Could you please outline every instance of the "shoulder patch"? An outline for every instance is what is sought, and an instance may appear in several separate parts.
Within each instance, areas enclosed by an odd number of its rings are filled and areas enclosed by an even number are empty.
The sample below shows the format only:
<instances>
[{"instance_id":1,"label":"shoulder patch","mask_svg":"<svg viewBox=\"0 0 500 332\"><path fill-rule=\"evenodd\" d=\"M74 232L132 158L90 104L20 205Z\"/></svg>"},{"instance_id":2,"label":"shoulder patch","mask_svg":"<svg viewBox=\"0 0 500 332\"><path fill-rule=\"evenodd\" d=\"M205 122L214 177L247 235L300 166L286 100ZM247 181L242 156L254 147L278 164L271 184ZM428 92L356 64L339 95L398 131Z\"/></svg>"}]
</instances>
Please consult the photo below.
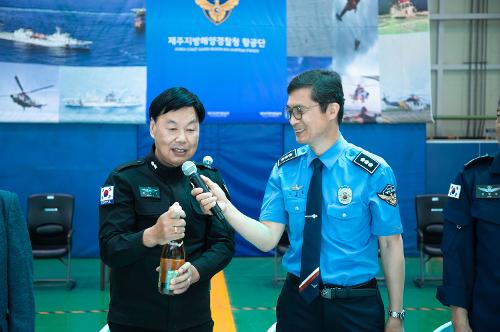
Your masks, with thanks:
<instances>
[{"instance_id":1,"label":"shoulder patch","mask_svg":"<svg viewBox=\"0 0 500 332\"><path fill-rule=\"evenodd\" d=\"M464 166L465 169L469 168L473 166L480 165L481 163L488 162L488 161L491 162L494 158L493 156L489 156L487 153L486 155L480 156L473 159L466 163Z\"/></svg>"},{"instance_id":2,"label":"shoulder patch","mask_svg":"<svg viewBox=\"0 0 500 332\"><path fill-rule=\"evenodd\" d=\"M278 160L277 165L279 167L285 163L298 157L297 149L293 149L295 150L290 151L284 155Z\"/></svg>"},{"instance_id":3,"label":"shoulder patch","mask_svg":"<svg viewBox=\"0 0 500 332\"><path fill-rule=\"evenodd\" d=\"M115 168L115 172L119 172L130 167L142 165L146 162L142 159L139 160L137 160L125 163Z\"/></svg>"},{"instance_id":4,"label":"shoulder patch","mask_svg":"<svg viewBox=\"0 0 500 332\"><path fill-rule=\"evenodd\" d=\"M366 171L371 174L375 174L374 173L379 166L381 164L369 156L362 152L361 152L354 158L353 162L357 165L362 168Z\"/></svg>"}]
</instances>

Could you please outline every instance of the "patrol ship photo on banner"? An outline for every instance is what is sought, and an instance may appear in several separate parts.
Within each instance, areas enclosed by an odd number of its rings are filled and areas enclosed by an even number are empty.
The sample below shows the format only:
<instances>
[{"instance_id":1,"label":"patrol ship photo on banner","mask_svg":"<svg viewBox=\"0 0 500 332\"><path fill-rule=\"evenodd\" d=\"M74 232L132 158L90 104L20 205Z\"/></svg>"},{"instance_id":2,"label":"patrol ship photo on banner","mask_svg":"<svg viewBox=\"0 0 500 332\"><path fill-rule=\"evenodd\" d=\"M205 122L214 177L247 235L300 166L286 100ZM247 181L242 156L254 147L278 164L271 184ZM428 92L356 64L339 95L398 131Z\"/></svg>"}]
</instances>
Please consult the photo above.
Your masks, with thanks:
<instances>
[{"instance_id":1,"label":"patrol ship photo on banner","mask_svg":"<svg viewBox=\"0 0 500 332\"><path fill-rule=\"evenodd\" d=\"M23 43L45 47L60 48L79 49L86 50L90 48L92 41L80 40L71 37L69 33L63 32L62 33L60 27L56 27L54 33L49 35L22 28L18 29L13 32L8 32L0 31L0 39L14 41L12 42Z\"/></svg>"},{"instance_id":2,"label":"patrol ship photo on banner","mask_svg":"<svg viewBox=\"0 0 500 332\"><path fill-rule=\"evenodd\" d=\"M87 97L75 99L67 99L63 101L66 107L85 108L122 108L137 107L142 105L143 103L132 98L124 98L118 97L112 92L107 94L104 98L95 97L93 98Z\"/></svg>"}]
</instances>

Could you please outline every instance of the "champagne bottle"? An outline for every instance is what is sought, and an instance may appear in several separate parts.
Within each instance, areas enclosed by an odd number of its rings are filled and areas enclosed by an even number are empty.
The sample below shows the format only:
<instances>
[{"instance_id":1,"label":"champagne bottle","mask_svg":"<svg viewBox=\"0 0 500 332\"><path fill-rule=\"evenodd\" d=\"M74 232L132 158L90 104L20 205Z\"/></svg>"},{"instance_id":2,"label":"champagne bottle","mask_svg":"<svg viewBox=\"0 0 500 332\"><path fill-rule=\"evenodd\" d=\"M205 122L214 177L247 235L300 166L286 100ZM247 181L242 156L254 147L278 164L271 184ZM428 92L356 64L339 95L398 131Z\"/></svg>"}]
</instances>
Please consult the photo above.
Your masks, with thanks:
<instances>
[{"instance_id":1,"label":"champagne bottle","mask_svg":"<svg viewBox=\"0 0 500 332\"><path fill-rule=\"evenodd\" d=\"M158 288L159 292L163 295L175 295L170 289L170 283L172 279L176 277L177 271L185 262L185 250L184 245L182 240L173 240L164 245L162 249L160 261L160 267L158 284Z\"/></svg>"}]
</instances>

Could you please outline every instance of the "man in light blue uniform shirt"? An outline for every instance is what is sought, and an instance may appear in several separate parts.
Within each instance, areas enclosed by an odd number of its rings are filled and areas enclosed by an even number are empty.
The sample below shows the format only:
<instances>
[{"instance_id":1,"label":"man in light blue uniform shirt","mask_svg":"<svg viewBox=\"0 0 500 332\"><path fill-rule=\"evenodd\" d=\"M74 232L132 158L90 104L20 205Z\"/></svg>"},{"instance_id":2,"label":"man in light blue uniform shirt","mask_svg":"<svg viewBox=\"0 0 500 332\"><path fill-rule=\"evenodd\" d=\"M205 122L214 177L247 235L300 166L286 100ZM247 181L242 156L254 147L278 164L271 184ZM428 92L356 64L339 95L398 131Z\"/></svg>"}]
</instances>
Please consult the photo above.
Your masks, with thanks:
<instances>
[{"instance_id":1,"label":"man in light blue uniform shirt","mask_svg":"<svg viewBox=\"0 0 500 332\"><path fill-rule=\"evenodd\" d=\"M340 75L332 71L312 70L300 74L291 81L288 88L287 114L298 143L306 145L289 152L279 159L272 171L267 186L261 210L260 222L245 216L229 202L220 188L208 179L204 178L211 192L203 194L200 188L192 191L206 214L218 202L228 222L245 238L263 251L268 251L275 247L286 228L291 245L282 261L288 274L277 304L277 331L402 331L405 313L402 307L404 280L404 260L401 234L402 228L397 201L395 176L387 163L382 159L347 142L338 129L342 121L344 98ZM384 308L375 277L379 269L378 262L379 249L389 295L388 312L389 317L384 328Z\"/></svg>"},{"instance_id":2,"label":"man in light blue uniform shirt","mask_svg":"<svg viewBox=\"0 0 500 332\"><path fill-rule=\"evenodd\" d=\"M323 173L323 215L320 271L323 283L345 286L350 286L362 283L376 277L379 268L378 259L378 237L402 233L402 228L395 195L392 203L377 195L396 183L392 170L383 159L376 157L349 143L340 134L336 143L319 158L327 169ZM270 220L287 225L288 236L291 244L283 259L285 269L296 276L300 275L300 263L305 210L308 186L313 171L309 166L316 155L308 145L295 149L296 157L274 168L269 179L259 220ZM370 160L367 166L372 163L373 174L353 161L361 153L366 154Z\"/></svg>"}]
</instances>

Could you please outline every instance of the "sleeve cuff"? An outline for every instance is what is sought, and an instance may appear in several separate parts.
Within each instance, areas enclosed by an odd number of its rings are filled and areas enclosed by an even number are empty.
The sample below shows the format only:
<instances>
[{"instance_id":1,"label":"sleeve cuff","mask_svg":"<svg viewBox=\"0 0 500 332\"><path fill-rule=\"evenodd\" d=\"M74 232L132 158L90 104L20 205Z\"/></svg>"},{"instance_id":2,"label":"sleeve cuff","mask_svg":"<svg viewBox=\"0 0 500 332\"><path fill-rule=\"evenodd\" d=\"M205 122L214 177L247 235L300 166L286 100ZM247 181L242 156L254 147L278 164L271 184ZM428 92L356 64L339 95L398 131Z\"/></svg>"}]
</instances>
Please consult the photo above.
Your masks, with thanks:
<instances>
[{"instance_id":1,"label":"sleeve cuff","mask_svg":"<svg viewBox=\"0 0 500 332\"><path fill-rule=\"evenodd\" d=\"M440 286L437 290L436 298L444 305L449 306L453 305L454 306L461 307L470 310L471 294L464 288L455 287L447 286Z\"/></svg>"}]
</instances>

